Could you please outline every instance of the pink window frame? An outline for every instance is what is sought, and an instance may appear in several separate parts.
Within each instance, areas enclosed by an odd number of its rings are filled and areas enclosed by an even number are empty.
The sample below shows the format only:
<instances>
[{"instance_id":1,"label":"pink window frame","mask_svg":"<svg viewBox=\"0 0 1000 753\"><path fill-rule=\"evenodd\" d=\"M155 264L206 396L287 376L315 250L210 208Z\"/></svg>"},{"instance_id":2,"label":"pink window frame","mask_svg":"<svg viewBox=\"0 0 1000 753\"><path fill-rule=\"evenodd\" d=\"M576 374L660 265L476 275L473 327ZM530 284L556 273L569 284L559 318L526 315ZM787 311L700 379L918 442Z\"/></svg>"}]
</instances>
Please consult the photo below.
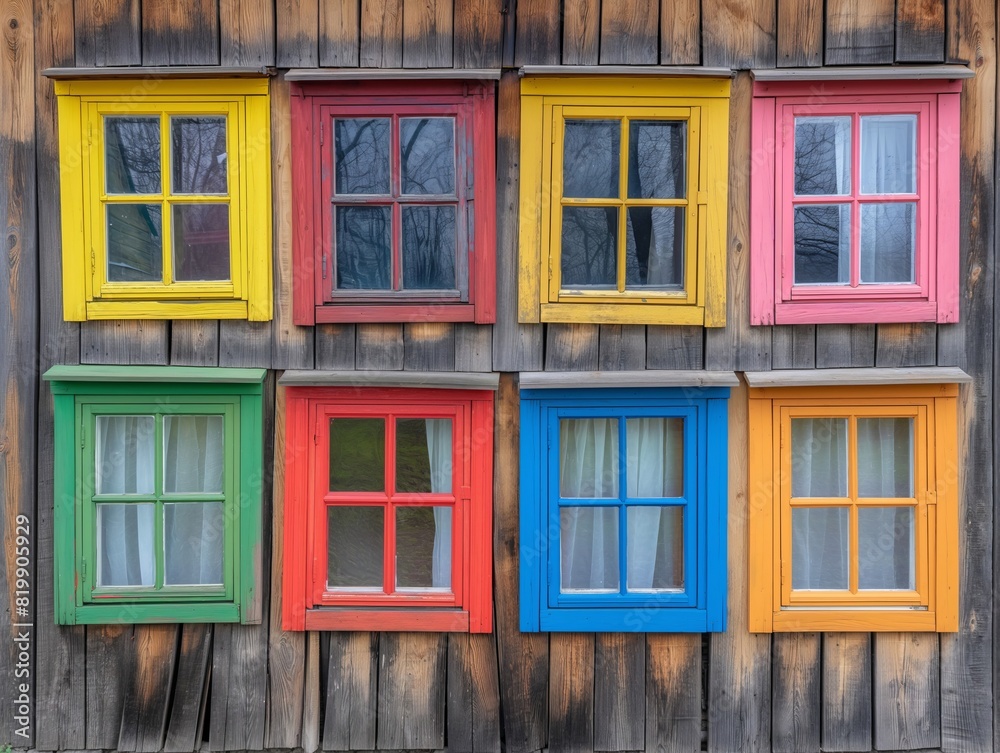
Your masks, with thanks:
<instances>
[{"instance_id":1,"label":"pink window frame","mask_svg":"<svg viewBox=\"0 0 1000 753\"><path fill-rule=\"evenodd\" d=\"M829 82L755 82L752 118L751 216L751 324L787 324L915 322L957 322L959 314L958 284L959 106L961 81L941 80ZM917 193L873 201L917 201L917 225L914 284L858 285L858 211L852 208L851 286L793 286L793 204L829 202L832 197L793 200L794 116L808 114L852 116L852 207L859 206L859 116L871 114L917 114Z\"/></svg>"}]
</instances>

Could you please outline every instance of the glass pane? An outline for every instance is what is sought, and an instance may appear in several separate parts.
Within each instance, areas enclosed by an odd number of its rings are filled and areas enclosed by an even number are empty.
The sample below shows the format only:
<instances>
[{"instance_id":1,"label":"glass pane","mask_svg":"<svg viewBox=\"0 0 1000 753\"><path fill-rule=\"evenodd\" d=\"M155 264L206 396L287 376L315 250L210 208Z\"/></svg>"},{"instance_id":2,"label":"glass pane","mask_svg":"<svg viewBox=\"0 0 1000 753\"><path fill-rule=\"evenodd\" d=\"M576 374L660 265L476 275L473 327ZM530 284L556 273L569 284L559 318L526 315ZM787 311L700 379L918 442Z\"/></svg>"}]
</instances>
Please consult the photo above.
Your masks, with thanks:
<instances>
[{"instance_id":1,"label":"glass pane","mask_svg":"<svg viewBox=\"0 0 1000 753\"><path fill-rule=\"evenodd\" d=\"M155 527L154 523L155 505L150 503L136 504L97 504L97 586L144 586L151 587L155 585L155 549L154 545Z\"/></svg>"},{"instance_id":2,"label":"glass pane","mask_svg":"<svg viewBox=\"0 0 1000 753\"><path fill-rule=\"evenodd\" d=\"M895 418L857 418L858 468L858 495L863 498L912 498L914 494L914 460L913 419L908 417Z\"/></svg>"},{"instance_id":3,"label":"glass pane","mask_svg":"<svg viewBox=\"0 0 1000 753\"><path fill-rule=\"evenodd\" d=\"M337 418L330 420L329 435L329 461L330 491L351 491L356 492L385 491L385 418Z\"/></svg>"},{"instance_id":4,"label":"glass pane","mask_svg":"<svg viewBox=\"0 0 1000 753\"><path fill-rule=\"evenodd\" d=\"M849 508L792 508L792 589L847 590L849 586Z\"/></svg>"},{"instance_id":5,"label":"glass pane","mask_svg":"<svg viewBox=\"0 0 1000 753\"><path fill-rule=\"evenodd\" d=\"M229 206L225 204L210 204L180 205L173 206L174 278L179 281L230 280Z\"/></svg>"},{"instance_id":6,"label":"glass pane","mask_svg":"<svg viewBox=\"0 0 1000 753\"><path fill-rule=\"evenodd\" d=\"M635 498L682 497L683 491L684 419L677 417L658 417L654 418L626 418L627 474L627 496Z\"/></svg>"},{"instance_id":7,"label":"glass pane","mask_svg":"<svg viewBox=\"0 0 1000 753\"><path fill-rule=\"evenodd\" d=\"M413 290L455 290L456 230L456 206L402 206L402 288Z\"/></svg>"},{"instance_id":8,"label":"glass pane","mask_svg":"<svg viewBox=\"0 0 1000 753\"><path fill-rule=\"evenodd\" d=\"M164 503L164 585L223 585L224 535L225 531L224 506L222 502L193 502L189 503Z\"/></svg>"},{"instance_id":9,"label":"glass pane","mask_svg":"<svg viewBox=\"0 0 1000 753\"><path fill-rule=\"evenodd\" d=\"M565 507L560 509L560 586L562 592L616 592L620 591L619 558L619 509L615 507Z\"/></svg>"},{"instance_id":10,"label":"glass pane","mask_svg":"<svg viewBox=\"0 0 1000 753\"><path fill-rule=\"evenodd\" d=\"M357 194L378 195L388 195L390 191L390 120L386 118L367 119L336 119L334 123L336 180L335 193L342 195Z\"/></svg>"},{"instance_id":11,"label":"glass pane","mask_svg":"<svg viewBox=\"0 0 1000 753\"><path fill-rule=\"evenodd\" d=\"M561 261L562 287L617 287L617 241L618 209L613 207L568 207L563 207Z\"/></svg>"},{"instance_id":12,"label":"glass pane","mask_svg":"<svg viewBox=\"0 0 1000 753\"><path fill-rule=\"evenodd\" d=\"M391 265L391 207L373 206L369 207L335 207L336 227L336 252L337 289L389 290L392 286Z\"/></svg>"},{"instance_id":13,"label":"glass pane","mask_svg":"<svg viewBox=\"0 0 1000 753\"><path fill-rule=\"evenodd\" d=\"M629 506L627 510L627 590L635 591L680 590L684 586L683 507L647 507Z\"/></svg>"},{"instance_id":14,"label":"glass pane","mask_svg":"<svg viewBox=\"0 0 1000 753\"><path fill-rule=\"evenodd\" d=\"M914 590L915 584L914 508L910 507L860 507L858 511L859 579L859 590Z\"/></svg>"},{"instance_id":15,"label":"glass pane","mask_svg":"<svg viewBox=\"0 0 1000 753\"><path fill-rule=\"evenodd\" d=\"M868 194L916 193L916 115L861 116L861 192Z\"/></svg>"},{"instance_id":16,"label":"glass pane","mask_svg":"<svg viewBox=\"0 0 1000 753\"><path fill-rule=\"evenodd\" d=\"M396 422L396 491L418 493L452 493L452 466L453 460L452 419L399 418Z\"/></svg>"},{"instance_id":17,"label":"glass pane","mask_svg":"<svg viewBox=\"0 0 1000 753\"><path fill-rule=\"evenodd\" d=\"M161 189L160 117L128 117L106 116L104 120L106 161L106 185L108 194L159 194Z\"/></svg>"},{"instance_id":18,"label":"glass pane","mask_svg":"<svg viewBox=\"0 0 1000 753\"><path fill-rule=\"evenodd\" d=\"M794 190L796 195L842 195L851 193L851 116L839 116L835 117L795 117L795 141Z\"/></svg>"},{"instance_id":19,"label":"glass pane","mask_svg":"<svg viewBox=\"0 0 1000 753\"><path fill-rule=\"evenodd\" d=\"M564 498L617 498L619 494L619 448L618 419L612 418L560 419L560 496Z\"/></svg>"},{"instance_id":20,"label":"glass pane","mask_svg":"<svg viewBox=\"0 0 1000 753\"><path fill-rule=\"evenodd\" d=\"M848 426L846 418L793 418L791 422L792 496L799 498L827 498L846 497L848 493L848 465L847 448Z\"/></svg>"},{"instance_id":21,"label":"glass pane","mask_svg":"<svg viewBox=\"0 0 1000 753\"><path fill-rule=\"evenodd\" d=\"M860 273L861 283L894 283L914 281L915 236L916 230L916 203L878 203L880 204L861 204L861 230Z\"/></svg>"},{"instance_id":22,"label":"glass pane","mask_svg":"<svg viewBox=\"0 0 1000 753\"><path fill-rule=\"evenodd\" d=\"M153 494L155 481L155 419L152 415L118 416L101 415L96 417L95 485L97 494Z\"/></svg>"},{"instance_id":23,"label":"glass pane","mask_svg":"<svg viewBox=\"0 0 1000 753\"><path fill-rule=\"evenodd\" d=\"M847 204L835 205L820 205L796 206L794 210L794 284L850 283L850 226L851 206Z\"/></svg>"},{"instance_id":24,"label":"glass pane","mask_svg":"<svg viewBox=\"0 0 1000 753\"><path fill-rule=\"evenodd\" d=\"M396 587L400 589L451 589L452 511L450 507L396 507Z\"/></svg>"},{"instance_id":25,"label":"glass pane","mask_svg":"<svg viewBox=\"0 0 1000 753\"><path fill-rule=\"evenodd\" d=\"M400 118L400 129L401 190L403 194L414 195L455 195L455 143L453 118Z\"/></svg>"},{"instance_id":26,"label":"glass pane","mask_svg":"<svg viewBox=\"0 0 1000 753\"><path fill-rule=\"evenodd\" d=\"M629 129L628 198L684 198L686 194L686 123L666 121L630 121Z\"/></svg>"},{"instance_id":27,"label":"glass pane","mask_svg":"<svg viewBox=\"0 0 1000 753\"><path fill-rule=\"evenodd\" d=\"M171 117L172 149L172 193L221 194L227 193L227 164L226 117L203 117Z\"/></svg>"},{"instance_id":28,"label":"glass pane","mask_svg":"<svg viewBox=\"0 0 1000 753\"><path fill-rule=\"evenodd\" d=\"M592 198L619 197L620 141L621 123L617 120L566 120L565 127L563 197Z\"/></svg>"},{"instance_id":29,"label":"glass pane","mask_svg":"<svg viewBox=\"0 0 1000 753\"><path fill-rule=\"evenodd\" d=\"M224 489L225 454L224 431L224 420L222 415L165 415L163 419L163 452L164 456L163 487L165 493L222 493Z\"/></svg>"},{"instance_id":30,"label":"glass pane","mask_svg":"<svg viewBox=\"0 0 1000 753\"><path fill-rule=\"evenodd\" d=\"M678 288L683 286L684 262L684 207L630 207L627 212L626 245L626 287L669 287Z\"/></svg>"},{"instance_id":31,"label":"glass pane","mask_svg":"<svg viewBox=\"0 0 1000 753\"><path fill-rule=\"evenodd\" d=\"M108 280L112 282L160 282L162 278L162 236L161 232L162 208L160 204L107 204Z\"/></svg>"},{"instance_id":32,"label":"glass pane","mask_svg":"<svg viewBox=\"0 0 1000 753\"><path fill-rule=\"evenodd\" d=\"M384 507L353 507L333 506L328 508L328 545L327 584L329 588L352 588L381 590L383 586L384 558Z\"/></svg>"}]
</instances>

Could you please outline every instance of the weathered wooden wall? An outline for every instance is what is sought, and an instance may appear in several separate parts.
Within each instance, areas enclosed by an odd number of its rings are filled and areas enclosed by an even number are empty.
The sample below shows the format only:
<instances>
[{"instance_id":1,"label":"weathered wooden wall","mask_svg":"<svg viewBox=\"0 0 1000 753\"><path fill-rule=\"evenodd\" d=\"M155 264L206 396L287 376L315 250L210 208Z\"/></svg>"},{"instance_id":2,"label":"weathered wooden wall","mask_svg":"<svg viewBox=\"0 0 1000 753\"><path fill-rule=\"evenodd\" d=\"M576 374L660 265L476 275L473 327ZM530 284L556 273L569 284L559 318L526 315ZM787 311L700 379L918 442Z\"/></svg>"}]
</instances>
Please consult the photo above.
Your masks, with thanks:
<instances>
[{"instance_id":1,"label":"weathered wooden wall","mask_svg":"<svg viewBox=\"0 0 1000 753\"><path fill-rule=\"evenodd\" d=\"M13 595L11 541L18 513L30 517L35 555L30 615L0 609L0 741L47 750L193 751L297 748L306 750L441 749L481 753L559 751L842 751L901 750L988 751L1000 747L992 688L1000 683L992 658L1000 627L994 623L994 490L1000 479L993 437L1000 409L994 406L1000 333L994 326L996 221L997 7L986 0L286 0L0 0L0 215L4 264L0 265L0 492L1 590ZM712 369L742 370L961 364L975 379L962 404L962 625L959 634L749 634L746 630L746 395L734 390L730 413L730 615L728 632L712 635L522 634L517 630L518 398L515 372L535 370ZM281 509L283 446L283 392L267 382L265 568L269 599L261 626L52 626L52 401L37 375L54 363L121 363L396 370L503 371L497 402L494 544L496 628L492 635L285 633L280 629ZM750 67L967 62L976 72L962 95L962 311L959 325L839 325L750 327L748 308ZM276 65L272 91L276 315L270 323L117 321L72 324L61 321L58 169L54 99L41 68L78 65ZM525 64L641 64L730 66L738 69L731 102L728 318L726 328L516 324L519 110L517 66ZM499 85L497 142L498 316L494 326L431 324L293 326L288 91L282 69L313 66L505 68ZM13 717L16 622L32 623L33 739L18 738Z\"/></svg>"}]
</instances>

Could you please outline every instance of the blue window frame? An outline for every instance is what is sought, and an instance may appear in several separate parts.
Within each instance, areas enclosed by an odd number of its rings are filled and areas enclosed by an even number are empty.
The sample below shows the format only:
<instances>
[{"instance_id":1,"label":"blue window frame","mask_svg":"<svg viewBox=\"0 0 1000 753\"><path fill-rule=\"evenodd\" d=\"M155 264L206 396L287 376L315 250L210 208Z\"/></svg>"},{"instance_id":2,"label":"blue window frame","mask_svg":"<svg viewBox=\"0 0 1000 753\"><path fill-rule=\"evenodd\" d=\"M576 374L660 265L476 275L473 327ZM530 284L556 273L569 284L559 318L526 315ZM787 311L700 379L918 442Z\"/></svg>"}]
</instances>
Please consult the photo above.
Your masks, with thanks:
<instances>
[{"instance_id":1,"label":"blue window frame","mask_svg":"<svg viewBox=\"0 0 1000 753\"><path fill-rule=\"evenodd\" d=\"M703 632L724 630L726 609L727 447L727 387L522 389L521 394L521 631Z\"/></svg>"}]
</instances>

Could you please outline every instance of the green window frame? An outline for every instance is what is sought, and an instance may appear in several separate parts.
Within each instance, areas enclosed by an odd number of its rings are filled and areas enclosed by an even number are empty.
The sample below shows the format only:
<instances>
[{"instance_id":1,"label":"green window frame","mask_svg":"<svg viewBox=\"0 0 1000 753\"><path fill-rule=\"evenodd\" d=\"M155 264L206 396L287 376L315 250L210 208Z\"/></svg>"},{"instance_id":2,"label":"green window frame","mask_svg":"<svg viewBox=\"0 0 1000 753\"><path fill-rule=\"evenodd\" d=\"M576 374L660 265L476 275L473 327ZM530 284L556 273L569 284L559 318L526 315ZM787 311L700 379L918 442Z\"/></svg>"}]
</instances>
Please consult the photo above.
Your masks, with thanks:
<instances>
[{"instance_id":1,"label":"green window frame","mask_svg":"<svg viewBox=\"0 0 1000 753\"><path fill-rule=\"evenodd\" d=\"M259 623L261 619L262 400L264 369L133 366L55 366L43 376L50 384L54 400L54 525L55 619L57 624L224 622ZM140 583L101 582L101 564L111 556L101 550L101 515L115 509L129 510L152 544L152 551L141 552L136 533L136 561L143 562ZM181 459L168 460L168 428L182 428L180 417L192 417L217 439L213 473L204 472L199 491L183 491L167 479L168 461L180 466ZM212 561L198 583L170 581L166 550L172 546L202 547L207 544L221 548L221 572ZM99 443L100 426L109 427L113 419L136 418L124 460ZM180 525L180 510L203 504L200 539L167 537L168 517ZM134 478L130 488L104 488L103 475L115 463L127 466L134 448ZM208 449L198 450L195 459L209 466ZM172 562L175 573L184 556L180 548Z\"/></svg>"}]
</instances>

